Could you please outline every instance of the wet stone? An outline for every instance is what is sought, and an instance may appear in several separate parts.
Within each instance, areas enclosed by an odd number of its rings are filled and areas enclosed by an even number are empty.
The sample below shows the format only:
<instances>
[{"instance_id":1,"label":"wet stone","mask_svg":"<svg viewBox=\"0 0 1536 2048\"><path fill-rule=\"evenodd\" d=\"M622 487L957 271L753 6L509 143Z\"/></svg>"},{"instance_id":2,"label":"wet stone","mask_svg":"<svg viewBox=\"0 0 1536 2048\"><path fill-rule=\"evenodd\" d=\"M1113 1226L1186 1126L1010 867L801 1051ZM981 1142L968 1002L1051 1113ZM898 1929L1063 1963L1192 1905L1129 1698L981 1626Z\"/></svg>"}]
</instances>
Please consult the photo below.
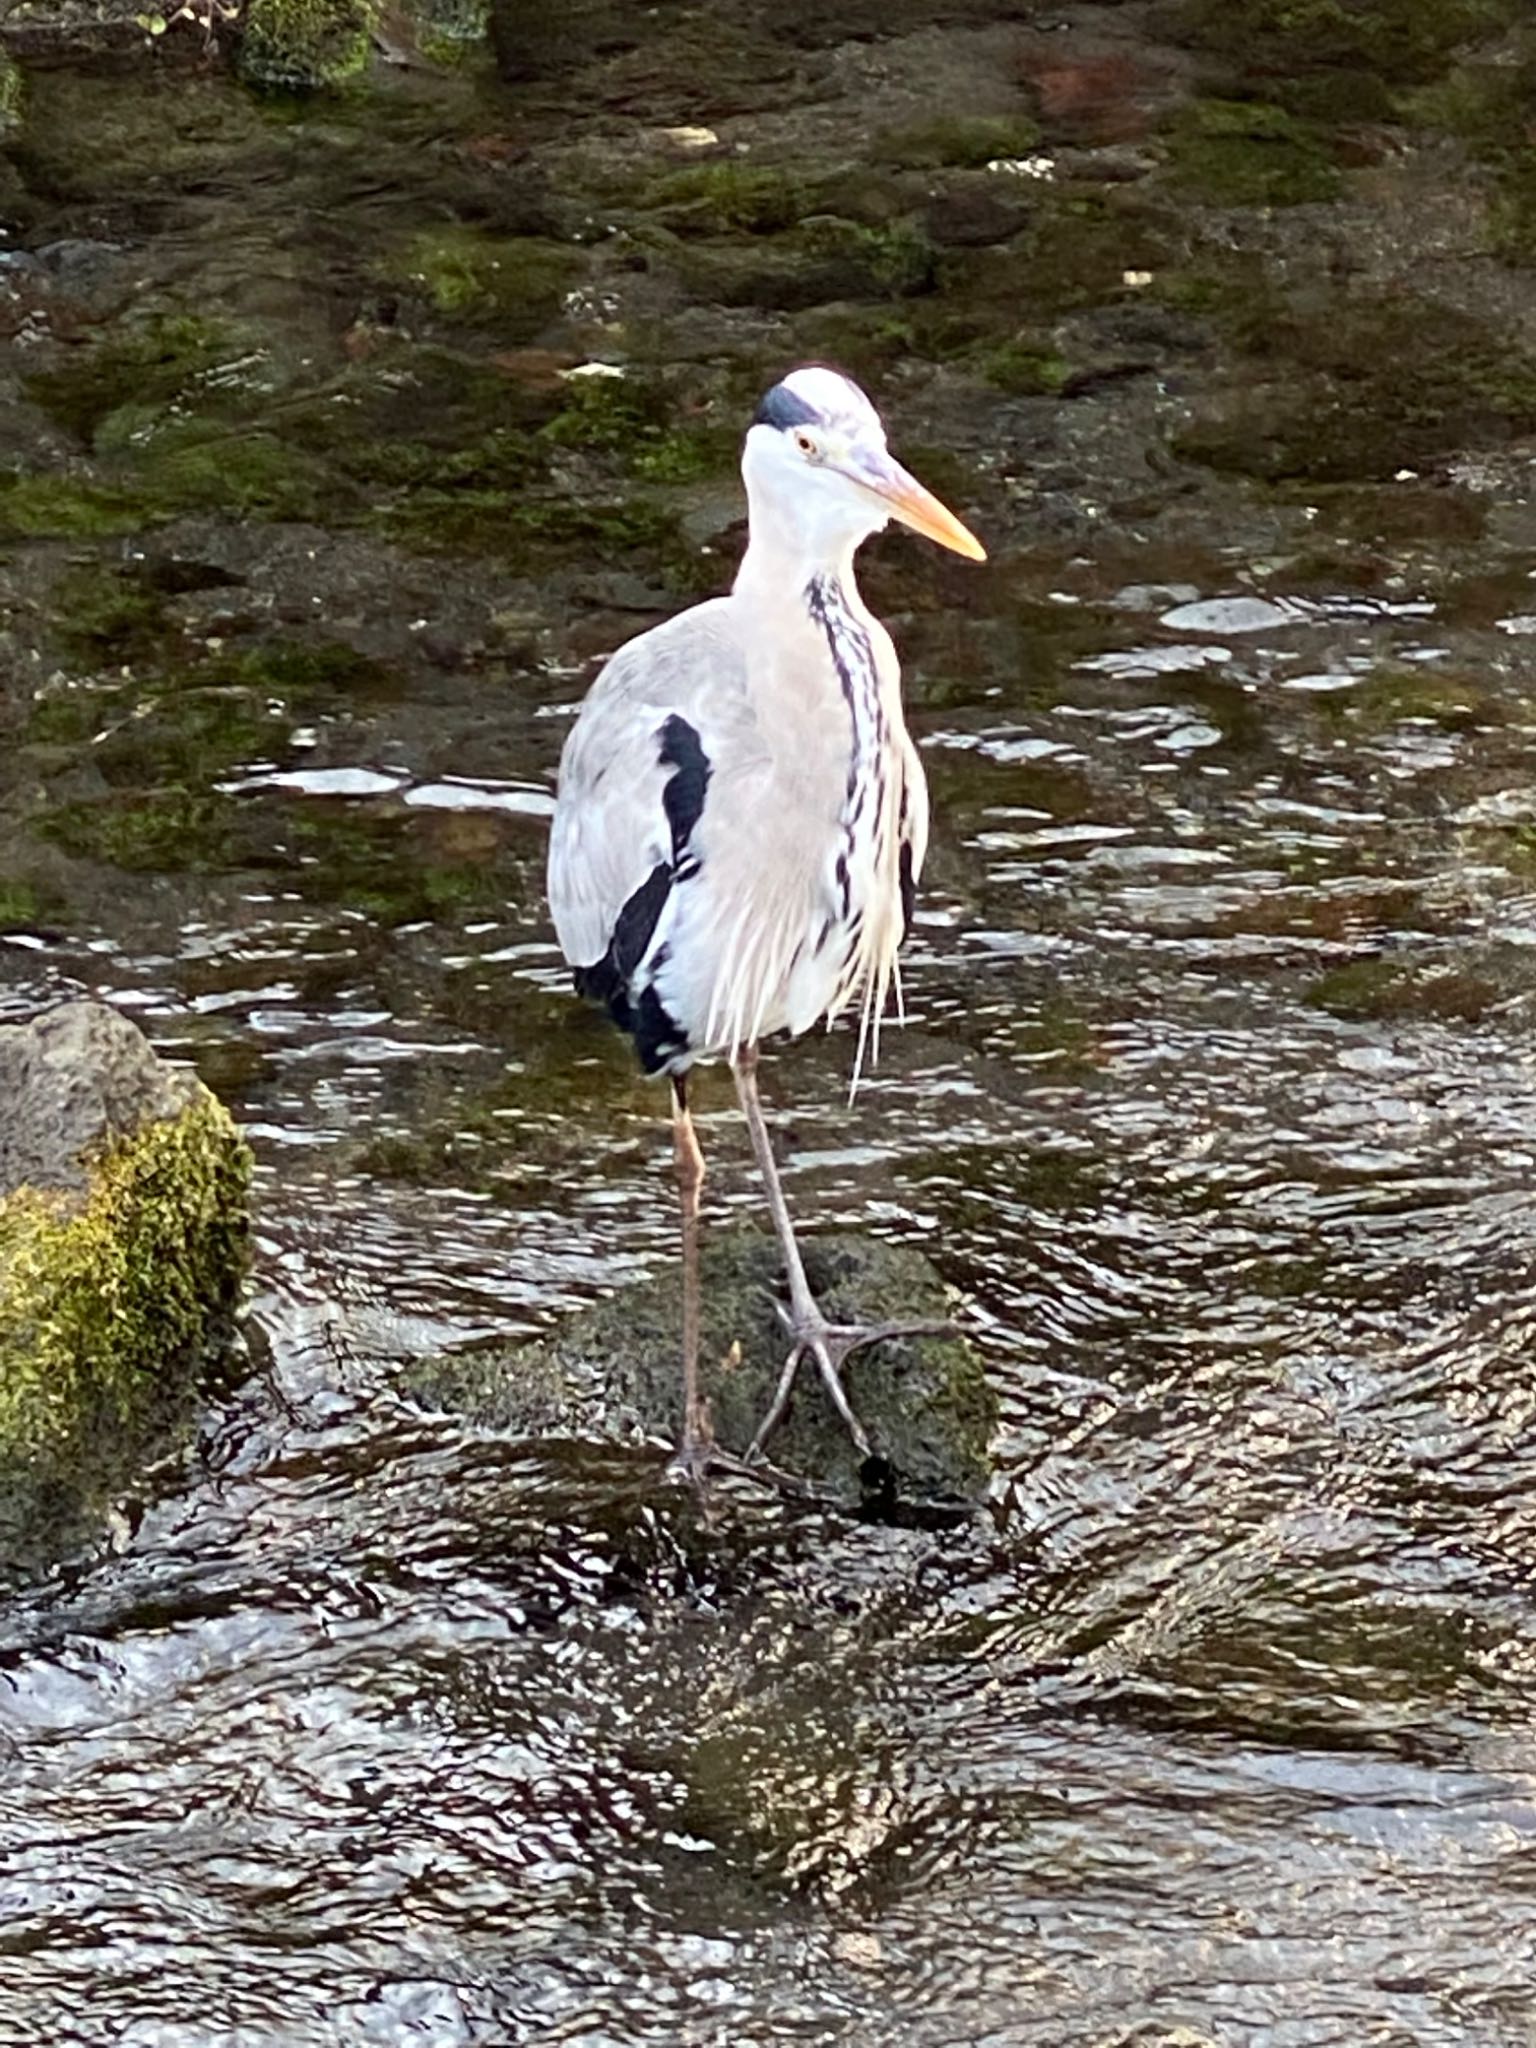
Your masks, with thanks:
<instances>
[{"instance_id":1,"label":"wet stone","mask_svg":"<svg viewBox=\"0 0 1536 2048\"><path fill-rule=\"evenodd\" d=\"M985 1487L997 1407L978 1355L958 1330L891 1339L852 1354L843 1373L848 1393L871 1438L879 1471L862 1465L809 1361L802 1366L790 1412L767 1448L775 1465L856 1507L878 1494L890 1510L959 1507L977 1500ZM482 1423L523 1434L676 1439L682 1421L680 1272L674 1267L571 1318L546 1340L424 1363L407 1376L406 1391ZM719 1442L727 1451L744 1454L770 1404L788 1342L776 1305L784 1295L777 1247L766 1235L744 1233L706 1245L703 1252L701 1378ZM955 1312L955 1301L926 1255L914 1248L849 1234L809 1238L803 1246L809 1283L831 1322L946 1322Z\"/></svg>"}]
</instances>

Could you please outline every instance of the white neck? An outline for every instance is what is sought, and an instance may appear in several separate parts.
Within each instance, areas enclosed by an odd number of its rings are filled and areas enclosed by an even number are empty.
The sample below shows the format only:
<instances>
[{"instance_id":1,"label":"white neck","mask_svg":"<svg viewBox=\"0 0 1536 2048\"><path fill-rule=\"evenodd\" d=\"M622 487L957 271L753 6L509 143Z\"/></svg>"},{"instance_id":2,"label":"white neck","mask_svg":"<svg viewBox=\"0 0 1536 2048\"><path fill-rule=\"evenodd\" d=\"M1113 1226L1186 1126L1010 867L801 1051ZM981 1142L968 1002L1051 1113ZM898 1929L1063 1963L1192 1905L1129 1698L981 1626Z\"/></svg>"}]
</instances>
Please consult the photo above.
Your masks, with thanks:
<instances>
[{"instance_id":1,"label":"white neck","mask_svg":"<svg viewBox=\"0 0 1536 2048\"><path fill-rule=\"evenodd\" d=\"M734 584L734 592L764 605L766 618L773 618L775 607L796 600L813 578L821 577L838 582L853 604L862 608L853 559L863 541L886 524L884 518L862 514L861 509L830 497L786 506L782 494L759 484L749 472L746 477L749 509L749 541Z\"/></svg>"}]
</instances>

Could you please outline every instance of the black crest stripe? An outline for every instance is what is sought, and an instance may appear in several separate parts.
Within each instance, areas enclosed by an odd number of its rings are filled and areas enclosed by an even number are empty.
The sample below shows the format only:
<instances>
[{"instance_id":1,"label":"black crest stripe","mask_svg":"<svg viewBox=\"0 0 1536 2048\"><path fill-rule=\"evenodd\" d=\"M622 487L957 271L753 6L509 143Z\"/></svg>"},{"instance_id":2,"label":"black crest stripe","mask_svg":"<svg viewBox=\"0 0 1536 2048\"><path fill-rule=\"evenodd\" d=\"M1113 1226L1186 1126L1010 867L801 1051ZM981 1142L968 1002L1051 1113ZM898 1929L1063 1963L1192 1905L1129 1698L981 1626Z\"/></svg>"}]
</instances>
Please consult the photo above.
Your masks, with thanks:
<instances>
[{"instance_id":1,"label":"black crest stripe","mask_svg":"<svg viewBox=\"0 0 1536 2048\"><path fill-rule=\"evenodd\" d=\"M783 382L771 388L762 399L753 420L754 425L767 425L780 430L816 421L819 416L815 408L799 397Z\"/></svg>"}]
</instances>

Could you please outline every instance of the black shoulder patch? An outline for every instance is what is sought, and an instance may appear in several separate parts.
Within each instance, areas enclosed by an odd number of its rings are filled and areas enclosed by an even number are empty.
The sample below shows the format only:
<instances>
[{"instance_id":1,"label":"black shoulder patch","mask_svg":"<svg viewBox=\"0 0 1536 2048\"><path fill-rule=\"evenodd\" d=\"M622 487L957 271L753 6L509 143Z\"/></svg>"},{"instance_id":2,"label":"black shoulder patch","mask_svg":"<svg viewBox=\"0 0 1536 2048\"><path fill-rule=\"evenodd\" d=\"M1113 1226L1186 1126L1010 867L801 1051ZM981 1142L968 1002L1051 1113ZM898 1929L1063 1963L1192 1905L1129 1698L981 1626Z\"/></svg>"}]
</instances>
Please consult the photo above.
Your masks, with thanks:
<instances>
[{"instance_id":1,"label":"black shoulder patch","mask_svg":"<svg viewBox=\"0 0 1536 2048\"><path fill-rule=\"evenodd\" d=\"M903 937L911 931L915 914L916 896L916 881L913 869L912 845L910 841L903 841L900 848L899 863L899 883L903 912Z\"/></svg>"},{"instance_id":2,"label":"black shoulder patch","mask_svg":"<svg viewBox=\"0 0 1536 2048\"><path fill-rule=\"evenodd\" d=\"M816 410L781 382L770 389L762 399L752 421L753 425L765 424L781 431L798 425L814 422L818 417Z\"/></svg>"},{"instance_id":3,"label":"black shoulder patch","mask_svg":"<svg viewBox=\"0 0 1536 2048\"><path fill-rule=\"evenodd\" d=\"M711 767L696 730L677 714L670 715L660 729L660 763L674 769L663 790L663 805L670 829L674 865L682 859L703 810Z\"/></svg>"}]
</instances>

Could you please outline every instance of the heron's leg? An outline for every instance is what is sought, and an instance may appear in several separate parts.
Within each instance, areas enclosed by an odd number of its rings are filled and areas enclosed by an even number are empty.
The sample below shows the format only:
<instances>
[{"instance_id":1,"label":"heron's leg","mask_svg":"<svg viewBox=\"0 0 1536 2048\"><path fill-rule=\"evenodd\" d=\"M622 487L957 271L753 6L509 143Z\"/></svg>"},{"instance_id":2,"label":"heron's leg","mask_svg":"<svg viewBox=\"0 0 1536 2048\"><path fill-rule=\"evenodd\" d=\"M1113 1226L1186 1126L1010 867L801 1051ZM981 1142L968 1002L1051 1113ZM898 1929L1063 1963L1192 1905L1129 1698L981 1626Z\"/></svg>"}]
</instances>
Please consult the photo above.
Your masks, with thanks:
<instances>
[{"instance_id":1,"label":"heron's leg","mask_svg":"<svg viewBox=\"0 0 1536 2048\"><path fill-rule=\"evenodd\" d=\"M674 1148L681 1213L683 1280L683 1308L682 1325L684 1400L683 1435L677 1461L680 1470L700 1479L713 1454L713 1433L708 1409L699 1392L700 1308L699 1251L699 1197L704 1177L704 1162L689 1109L685 1076L672 1077Z\"/></svg>"},{"instance_id":2,"label":"heron's leg","mask_svg":"<svg viewBox=\"0 0 1536 2048\"><path fill-rule=\"evenodd\" d=\"M733 1071L789 1283L790 1305L787 1321L794 1339L771 1404L747 1455L754 1458L784 1417L801 1360L809 1354L815 1361L834 1407L862 1458L870 1454L869 1438L847 1398L838 1367L852 1351L889 1337L946 1331L948 1324L936 1323L843 1326L828 1324L811 1291L781 1183L757 1086L757 1052L755 1046L740 1051L733 1063Z\"/></svg>"}]
</instances>

